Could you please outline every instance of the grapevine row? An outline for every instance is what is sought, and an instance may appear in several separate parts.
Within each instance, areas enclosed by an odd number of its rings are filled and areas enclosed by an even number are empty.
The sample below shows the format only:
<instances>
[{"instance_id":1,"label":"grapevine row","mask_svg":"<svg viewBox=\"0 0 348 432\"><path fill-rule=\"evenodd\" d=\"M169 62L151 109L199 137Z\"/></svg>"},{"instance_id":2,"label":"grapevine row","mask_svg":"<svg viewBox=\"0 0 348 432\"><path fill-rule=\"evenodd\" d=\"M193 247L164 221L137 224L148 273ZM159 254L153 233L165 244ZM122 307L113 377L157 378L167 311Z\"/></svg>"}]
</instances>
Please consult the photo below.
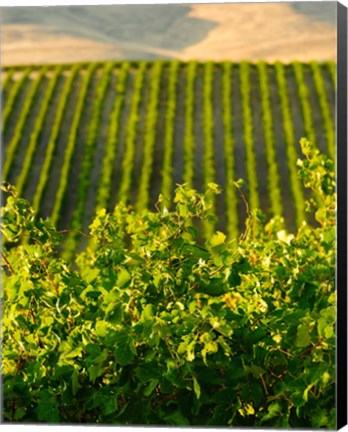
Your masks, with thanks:
<instances>
[{"instance_id":1,"label":"grapevine row","mask_svg":"<svg viewBox=\"0 0 348 432\"><path fill-rule=\"evenodd\" d=\"M158 106L160 86L162 67L162 62L155 62L151 72L150 95L147 110L146 125L143 150L143 160L140 178L139 189L136 205L136 209L139 211L147 208L149 201L149 194L150 182L153 166L153 156L156 132L156 126L158 115Z\"/></svg>"},{"instance_id":2,"label":"grapevine row","mask_svg":"<svg viewBox=\"0 0 348 432\"><path fill-rule=\"evenodd\" d=\"M297 62L293 62L293 69L297 86L299 98L301 104L303 120L306 137L314 146L316 143L315 131L313 125L313 121L310 103L309 104L308 88L305 81L304 77L304 73L302 64L296 61Z\"/></svg>"},{"instance_id":3,"label":"grapevine row","mask_svg":"<svg viewBox=\"0 0 348 432\"><path fill-rule=\"evenodd\" d=\"M128 120L126 132L125 154L122 163L122 176L119 193L119 201L126 203L128 202L131 188L134 163L135 147L135 143L137 132L137 127L139 119L139 115L138 111L142 95L142 92L147 65L146 62L141 62L135 78L133 93L132 97L130 114Z\"/></svg>"},{"instance_id":4,"label":"grapevine row","mask_svg":"<svg viewBox=\"0 0 348 432\"><path fill-rule=\"evenodd\" d=\"M328 63L327 61L327 67L328 67L332 83L336 89L336 65L333 61L329 61Z\"/></svg>"},{"instance_id":5,"label":"grapevine row","mask_svg":"<svg viewBox=\"0 0 348 432\"><path fill-rule=\"evenodd\" d=\"M235 145L232 127L232 114L231 110L232 90L231 82L232 70L232 63L228 62L223 62L222 79L222 96L223 112L224 142L224 153L225 161L226 181L225 185L226 205L227 231L230 237L238 237L238 215L236 189L234 185L235 177L235 159L234 155L235 149Z\"/></svg>"},{"instance_id":6,"label":"grapevine row","mask_svg":"<svg viewBox=\"0 0 348 432\"><path fill-rule=\"evenodd\" d=\"M240 81L241 85L242 107L244 134L244 139L246 155L246 167L249 189L249 201L251 209L259 208L258 183L256 168L256 161L254 148L253 129L253 121L250 100L250 64L244 61L240 63Z\"/></svg>"},{"instance_id":7,"label":"grapevine row","mask_svg":"<svg viewBox=\"0 0 348 432\"><path fill-rule=\"evenodd\" d=\"M11 166L15 155L17 151L17 147L23 135L23 130L28 116L32 107L32 104L40 84L47 71L47 67L43 67L37 79L32 82L22 108L19 118L17 122L15 131L13 136L6 150L5 161L3 171L3 178L7 179L9 172Z\"/></svg>"},{"instance_id":8,"label":"grapevine row","mask_svg":"<svg viewBox=\"0 0 348 432\"><path fill-rule=\"evenodd\" d=\"M163 156L162 181L161 191L164 199L165 206L169 207L173 183L173 159L174 137L175 122L176 102L176 97L178 78L179 61L173 61L170 66L169 75L167 106L165 118L164 156Z\"/></svg>"},{"instance_id":9,"label":"grapevine row","mask_svg":"<svg viewBox=\"0 0 348 432\"><path fill-rule=\"evenodd\" d=\"M185 131L183 143L184 153L184 163L183 182L192 185L194 173L194 157L195 145L194 130L193 126L194 122L194 115L195 105L194 101L195 97L195 83L197 67L197 63L193 61L188 63L187 68L186 96L185 99Z\"/></svg>"},{"instance_id":10,"label":"grapevine row","mask_svg":"<svg viewBox=\"0 0 348 432\"><path fill-rule=\"evenodd\" d=\"M70 130L66 149L64 154L64 158L58 187L54 203L54 207L51 215L51 219L54 224L57 225L59 218L62 204L68 182L68 176L69 174L72 156L74 152L78 128L80 123L87 93L92 77L97 67L97 63L91 63L85 74L78 97Z\"/></svg>"},{"instance_id":11,"label":"grapevine row","mask_svg":"<svg viewBox=\"0 0 348 432\"><path fill-rule=\"evenodd\" d=\"M75 208L73 212L71 226L72 231L68 236L65 245L64 255L67 257L74 253L77 247L79 239L79 234L76 232L81 229L82 222L86 200L90 183L90 174L93 164L93 157L95 152L97 136L99 127L103 101L109 84L112 70L115 65L111 62L107 62L104 70L103 70L96 92L95 98L93 104L92 113L84 143L84 151L79 173L77 195Z\"/></svg>"},{"instance_id":12,"label":"grapevine row","mask_svg":"<svg viewBox=\"0 0 348 432\"><path fill-rule=\"evenodd\" d=\"M305 208L303 192L300 180L297 176L297 169L296 165L298 156L297 154L294 130L287 90L287 84L283 64L276 62L275 65L276 78L278 86L278 90L281 104L281 109L283 120L283 125L285 138L287 159L290 179L290 186L296 210L296 224L298 228L305 219Z\"/></svg>"},{"instance_id":13,"label":"grapevine row","mask_svg":"<svg viewBox=\"0 0 348 432\"><path fill-rule=\"evenodd\" d=\"M9 69L11 70L7 71L6 77L4 81L2 82L1 83L1 90L3 96L6 91L7 91L9 86L12 81L14 75L14 71L13 69Z\"/></svg>"},{"instance_id":14,"label":"grapevine row","mask_svg":"<svg viewBox=\"0 0 348 432\"><path fill-rule=\"evenodd\" d=\"M327 148L328 154L331 158L335 158L335 128L333 120L331 116L330 109L325 88L325 86L321 72L320 67L317 62L312 61L310 65L312 70L315 88L319 99L319 103L323 120L327 143Z\"/></svg>"},{"instance_id":15,"label":"grapevine row","mask_svg":"<svg viewBox=\"0 0 348 432\"><path fill-rule=\"evenodd\" d=\"M257 66L259 77L261 97L262 119L264 135L266 155L268 170L267 181L268 193L270 200L272 214L275 216L282 216L283 212L279 173L276 158L276 153L273 122L269 86L267 68L267 64L263 61L257 63Z\"/></svg>"},{"instance_id":16,"label":"grapevine row","mask_svg":"<svg viewBox=\"0 0 348 432\"><path fill-rule=\"evenodd\" d=\"M118 81L116 87L117 92L113 108L110 117L108 135L101 173L101 176L98 189L96 208L98 210L107 207L112 189L111 190L111 185L114 161L116 157L117 149L117 141L120 122L123 107L125 98L127 78L130 66L129 62L124 62L118 76Z\"/></svg>"},{"instance_id":17,"label":"grapevine row","mask_svg":"<svg viewBox=\"0 0 348 432\"><path fill-rule=\"evenodd\" d=\"M2 118L2 129L5 130L7 123L9 117L12 112L16 99L20 92L23 88L28 79L31 69L27 68L23 73L20 79L15 82L12 87L9 94L8 99L4 108ZM4 84L4 91L6 88L6 84L9 82L10 78L8 75L8 78Z\"/></svg>"},{"instance_id":18,"label":"grapevine row","mask_svg":"<svg viewBox=\"0 0 348 432\"><path fill-rule=\"evenodd\" d=\"M37 147L37 143L41 133L48 108L58 81L62 68L62 66L58 66L54 72L53 76L50 80L41 105L40 109L36 118L35 122L26 151L25 157L21 171L17 178L16 185L17 191L19 195L21 195L29 172L31 167L33 155Z\"/></svg>"},{"instance_id":19,"label":"grapevine row","mask_svg":"<svg viewBox=\"0 0 348 432\"><path fill-rule=\"evenodd\" d=\"M59 100L49 139L46 150L46 153L42 168L41 168L39 181L33 198L33 209L39 210L43 192L49 177L49 173L52 163L57 140L60 130L69 95L74 81L80 66L78 65L73 66L65 83Z\"/></svg>"},{"instance_id":20,"label":"grapevine row","mask_svg":"<svg viewBox=\"0 0 348 432\"><path fill-rule=\"evenodd\" d=\"M204 190L208 189L210 183L214 183L216 175L214 161L214 136L213 132L214 128L212 94L213 75L214 67L213 62L206 62L204 69L204 83L203 98L204 120L203 128L204 140L204 153L203 158L204 162ZM204 225L204 233L207 239L214 233L215 227L214 221L207 221ZM215 197L213 194L210 198L209 202L212 207L212 211L215 217Z\"/></svg>"}]
</instances>

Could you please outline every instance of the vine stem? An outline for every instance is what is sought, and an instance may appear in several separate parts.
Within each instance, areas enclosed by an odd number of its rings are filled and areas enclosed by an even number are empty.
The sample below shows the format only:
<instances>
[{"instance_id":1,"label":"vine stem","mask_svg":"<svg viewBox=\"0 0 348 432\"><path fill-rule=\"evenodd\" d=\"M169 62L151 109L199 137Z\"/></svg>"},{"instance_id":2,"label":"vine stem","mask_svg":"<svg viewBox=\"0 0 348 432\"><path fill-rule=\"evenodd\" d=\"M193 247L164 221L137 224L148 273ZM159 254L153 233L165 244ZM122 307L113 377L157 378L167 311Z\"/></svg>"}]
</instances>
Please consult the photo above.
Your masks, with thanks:
<instances>
[{"instance_id":1,"label":"vine stem","mask_svg":"<svg viewBox=\"0 0 348 432\"><path fill-rule=\"evenodd\" d=\"M324 338L323 337L319 339L317 343L312 346L308 348L304 351L298 355L298 358L302 358L306 353L311 351L320 345L321 345L322 342Z\"/></svg>"},{"instance_id":2,"label":"vine stem","mask_svg":"<svg viewBox=\"0 0 348 432\"><path fill-rule=\"evenodd\" d=\"M12 266L6 257L2 252L1 255L5 262L7 266L10 270L12 274L15 274L15 272Z\"/></svg>"},{"instance_id":3,"label":"vine stem","mask_svg":"<svg viewBox=\"0 0 348 432\"><path fill-rule=\"evenodd\" d=\"M84 233L82 231L78 230L70 230L67 229L63 230L57 231L58 234L71 233L77 233L87 238L92 238L92 236Z\"/></svg>"}]
</instances>

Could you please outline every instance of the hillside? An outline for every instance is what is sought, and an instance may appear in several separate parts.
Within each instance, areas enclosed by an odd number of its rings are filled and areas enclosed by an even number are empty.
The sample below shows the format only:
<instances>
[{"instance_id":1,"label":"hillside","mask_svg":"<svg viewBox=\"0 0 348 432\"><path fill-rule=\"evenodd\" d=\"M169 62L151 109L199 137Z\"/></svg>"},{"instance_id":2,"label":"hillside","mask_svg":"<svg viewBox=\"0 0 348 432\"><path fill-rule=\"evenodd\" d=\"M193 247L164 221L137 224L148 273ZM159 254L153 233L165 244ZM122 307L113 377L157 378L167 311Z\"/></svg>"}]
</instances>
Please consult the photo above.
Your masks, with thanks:
<instances>
[{"instance_id":1,"label":"hillside","mask_svg":"<svg viewBox=\"0 0 348 432\"><path fill-rule=\"evenodd\" d=\"M329 2L304 2L300 4L290 3L249 4L141 5L46 7L19 7L2 9L2 65L57 63L69 62L132 59L139 59L220 60L259 60L288 62L294 60L306 61L313 60L335 60L336 48L335 3Z\"/></svg>"}]
</instances>

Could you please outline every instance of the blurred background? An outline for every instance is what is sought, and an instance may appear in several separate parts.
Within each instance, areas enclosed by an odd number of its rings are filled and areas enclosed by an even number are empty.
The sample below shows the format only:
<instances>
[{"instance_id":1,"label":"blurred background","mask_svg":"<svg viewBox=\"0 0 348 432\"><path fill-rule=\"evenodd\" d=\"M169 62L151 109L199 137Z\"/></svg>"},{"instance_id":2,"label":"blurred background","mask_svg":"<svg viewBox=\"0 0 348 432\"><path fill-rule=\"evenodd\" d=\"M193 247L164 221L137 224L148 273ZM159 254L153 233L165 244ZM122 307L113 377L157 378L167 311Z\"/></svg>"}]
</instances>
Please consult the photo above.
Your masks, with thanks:
<instances>
[{"instance_id":1,"label":"blurred background","mask_svg":"<svg viewBox=\"0 0 348 432\"><path fill-rule=\"evenodd\" d=\"M259 60L288 62L294 59L302 61L317 60L336 60L336 2L319 2L197 4L85 6L15 7L1 8L2 18L1 32L2 42L1 47L2 65L33 64L132 59L229 60Z\"/></svg>"}]
</instances>

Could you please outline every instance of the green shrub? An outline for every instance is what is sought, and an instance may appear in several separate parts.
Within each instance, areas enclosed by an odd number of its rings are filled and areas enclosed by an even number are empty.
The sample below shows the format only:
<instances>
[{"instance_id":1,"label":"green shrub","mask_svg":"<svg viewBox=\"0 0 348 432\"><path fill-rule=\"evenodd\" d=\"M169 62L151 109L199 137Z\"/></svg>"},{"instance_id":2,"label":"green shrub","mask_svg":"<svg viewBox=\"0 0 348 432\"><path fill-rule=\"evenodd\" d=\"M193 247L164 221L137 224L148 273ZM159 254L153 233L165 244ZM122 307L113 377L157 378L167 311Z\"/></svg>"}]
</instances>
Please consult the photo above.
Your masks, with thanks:
<instances>
[{"instance_id":1,"label":"green shrub","mask_svg":"<svg viewBox=\"0 0 348 432\"><path fill-rule=\"evenodd\" d=\"M219 188L212 183L204 196L183 185L176 189L174 210L170 212L160 204L160 211L135 213L130 207L118 205L112 214L100 209L89 230L95 247L80 254L73 265L59 257L57 250L62 237L48 220L37 219L28 202L18 197L11 186L3 186L10 195L2 211L2 231L5 238L3 284L3 337L4 421L70 423L188 425L335 428L335 188L333 162L319 154L307 141L301 141L305 159L299 162L301 180L319 196L308 204L308 209L316 206L317 227L303 223L295 236L286 232L280 219L272 219L266 224L260 211L253 211L247 221L247 229L238 241L228 241L223 233L217 232L203 244L199 244L192 220L210 218L209 195L219 193Z\"/></svg>"}]
</instances>

